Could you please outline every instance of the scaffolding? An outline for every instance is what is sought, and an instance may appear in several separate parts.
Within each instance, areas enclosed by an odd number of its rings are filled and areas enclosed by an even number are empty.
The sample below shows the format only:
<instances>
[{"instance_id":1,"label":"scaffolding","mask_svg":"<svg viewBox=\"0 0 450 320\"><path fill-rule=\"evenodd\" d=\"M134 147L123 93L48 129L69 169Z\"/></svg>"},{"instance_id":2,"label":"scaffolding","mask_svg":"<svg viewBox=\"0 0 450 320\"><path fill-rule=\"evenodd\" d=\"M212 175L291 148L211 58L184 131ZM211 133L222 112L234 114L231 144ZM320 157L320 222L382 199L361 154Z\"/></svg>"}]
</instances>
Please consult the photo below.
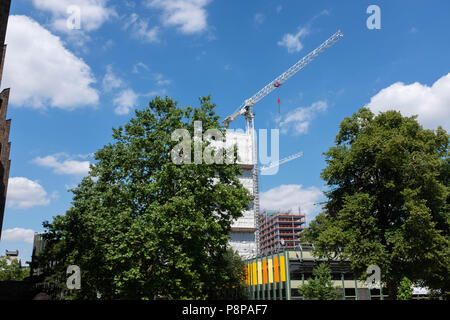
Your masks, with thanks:
<instances>
[{"instance_id":1,"label":"scaffolding","mask_svg":"<svg viewBox=\"0 0 450 320\"><path fill-rule=\"evenodd\" d=\"M299 236L304 227L306 220L305 214L300 213L292 213L291 210L285 211L265 210L258 214L258 221L259 241L258 246L260 254L269 254L285 249L294 248L300 246L300 240Z\"/></svg>"}]
</instances>

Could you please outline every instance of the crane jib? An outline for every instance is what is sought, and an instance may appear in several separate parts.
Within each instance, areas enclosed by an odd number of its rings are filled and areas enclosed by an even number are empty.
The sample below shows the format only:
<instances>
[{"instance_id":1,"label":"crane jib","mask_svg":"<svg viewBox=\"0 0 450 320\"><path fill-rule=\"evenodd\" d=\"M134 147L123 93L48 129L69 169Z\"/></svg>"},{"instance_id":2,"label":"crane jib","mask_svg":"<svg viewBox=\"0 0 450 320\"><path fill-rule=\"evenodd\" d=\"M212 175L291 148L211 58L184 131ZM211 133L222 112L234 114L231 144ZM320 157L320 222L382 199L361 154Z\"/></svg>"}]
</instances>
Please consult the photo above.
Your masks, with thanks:
<instances>
[{"instance_id":1,"label":"crane jib","mask_svg":"<svg viewBox=\"0 0 450 320\"><path fill-rule=\"evenodd\" d=\"M329 38L318 47L297 62L286 71L279 76L264 87L254 95L250 98L246 100L231 116L227 117L224 121L227 126L240 115L247 114L248 112L248 107L252 106L263 98L277 88L295 74L302 69L321 53L341 39L343 35L339 29L338 31Z\"/></svg>"}]
</instances>

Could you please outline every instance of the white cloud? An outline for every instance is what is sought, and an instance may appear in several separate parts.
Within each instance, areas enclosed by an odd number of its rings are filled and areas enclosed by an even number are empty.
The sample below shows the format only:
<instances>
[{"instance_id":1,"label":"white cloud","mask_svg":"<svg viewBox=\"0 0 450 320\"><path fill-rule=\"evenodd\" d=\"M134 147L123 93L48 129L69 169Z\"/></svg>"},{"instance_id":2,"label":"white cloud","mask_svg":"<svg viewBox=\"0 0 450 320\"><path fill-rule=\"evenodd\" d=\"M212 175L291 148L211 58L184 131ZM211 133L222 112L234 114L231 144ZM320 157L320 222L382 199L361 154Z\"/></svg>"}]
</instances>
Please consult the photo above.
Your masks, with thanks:
<instances>
[{"instance_id":1,"label":"white cloud","mask_svg":"<svg viewBox=\"0 0 450 320\"><path fill-rule=\"evenodd\" d=\"M113 40L111 39L109 39L109 41L108 39L102 47L102 50L106 51L112 48L115 44Z\"/></svg>"},{"instance_id":2,"label":"white cloud","mask_svg":"<svg viewBox=\"0 0 450 320\"><path fill-rule=\"evenodd\" d=\"M293 130L295 134L299 135L307 133L311 122L315 117L318 112L325 112L328 106L326 101L318 101L307 107L300 107L288 113L284 118L277 118L276 120L282 128L280 133L288 133L289 130Z\"/></svg>"},{"instance_id":3,"label":"white cloud","mask_svg":"<svg viewBox=\"0 0 450 320\"><path fill-rule=\"evenodd\" d=\"M154 90L144 94L141 95L144 97L148 97L163 96L167 94L167 90L164 88L159 90Z\"/></svg>"},{"instance_id":4,"label":"white cloud","mask_svg":"<svg viewBox=\"0 0 450 320\"><path fill-rule=\"evenodd\" d=\"M25 242L31 244L33 244L34 240L35 231L31 229L17 228L13 228L11 229L6 229L2 231L1 237L1 241L10 242Z\"/></svg>"},{"instance_id":5,"label":"white cloud","mask_svg":"<svg viewBox=\"0 0 450 320\"><path fill-rule=\"evenodd\" d=\"M163 88L159 90L154 90L144 94L140 94L135 92L131 89L127 89L120 92L116 97L113 102L116 107L114 111L119 115L124 115L128 114L131 110L137 106L138 101L139 97L153 97L158 95L161 96L166 94L167 90Z\"/></svg>"},{"instance_id":6,"label":"white cloud","mask_svg":"<svg viewBox=\"0 0 450 320\"><path fill-rule=\"evenodd\" d=\"M106 92L110 92L111 90L116 89L122 86L123 84L123 80L118 77L114 74L111 64L107 66L107 71L104 77L102 82L103 88Z\"/></svg>"},{"instance_id":7,"label":"white cloud","mask_svg":"<svg viewBox=\"0 0 450 320\"><path fill-rule=\"evenodd\" d=\"M301 28L296 34L292 34L288 33L283 36L282 40L277 43L279 46L283 46L287 48L289 53L292 53L301 51L303 47L303 45L300 40L302 38L309 34L309 30L306 28Z\"/></svg>"},{"instance_id":8,"label":"white cloud","mask_svg":"<svg viewBox=\"0 0 450 320\"><path fill-rule=\"evenodd\" d=\"M147 6L153 8L161 9L163 13L161 18L164 25L169 26L177 26L180 31L185 34L192 34L201 32L206 30L208 26L207 21L207 12L204 7L210 3L210 0L147 0Z\"/></svg>"},{"instance_id":9,"label":"white cloud","mask_svg":"<svg viewBox=\"0 0 450 320\"><path fill-rule=\"evenodd\" d=\"M129 113L131 109L135 108L138 102L139 97L147 97L166 94L167 90L164 88L151 91L145 94L136 93L133 89L124 87L115 97L113 101L115 108L114 112L119 115L125 115ZM105 91L111 91L112 89L123 88L125 83L121 79L114 75L110 66L108 66L106 75L103 81L103 84ZM171 80L165 78L163 74L157 73L153 73L151 74L157 86L165 86L170 84ZM144 70L150 71L150 68L146 64L139 62L133 66L133 73L137 74Z\"/></svg>"},{"instance_id":10,"label":"white cloud","mask_svg":"<svg viewBox=\"0 0 450 320\"><path fill-rule=\"evenodd\" d=\"M418 121L425 127L431 129L436 129L438 125L443 126L446 130L450 130L450 72L436 81L431 87L417 82L410 84L405 84L402 82L397 82L388 87L383 89L370 99L370 102L365 106L370 108L374 113L383 112L389 110L396 110L401 112L405 116L418 115Z\"/></svg>"},{"instance_id":11,"label":"white cloud","mask_svg":"<svg viewBox=\"0 0 450 320\"><path fill-rule=\"evenodd\" d=\"M148 25L148 20L142 19L134 12L129 18L123 27L125 31L126 30L130 29L132 36L145 42L159 42L158 34L159 32L159 27L156 26L150 29Z\"/></svg>"},{"instance_id":12,"label":"white cloud","mask_svg":"<svg viewBox=\"0 0 450 320\"><path fill-rule=\"evenodd\" d=\"M102 24L112 17L117 15L115 11L111 8L107 7L108 0L76 0L78 1L70 0L33 0L33 4L37 9L50 12L52 14L51 23L53 28L59 31L68 33L73 31L67 27L67 20L69 17L68 8L74 5L80 7L81 19L81 30L88 32L100 28Z\"/></svg>"},{"instance_id":13,"label":"white cloud","mask_svg":"<svg viewBox=\"0 0 450 320\"><path fill-rule=\"evenodd\" d=\"M47 205L51 202L47 197L47 193L41 185L37 181L33 181L23 177L13 177L9 179L7 194L7 204L8 208L21 209L27 209L36 206L43 206Z\"/></svg>"},{"instance_id":14,"label":"white cloud","mask_svg":"<svg viewBox=\"0 0 450 320\"><path fill-rule=\"evenodd\" d=\"M77 154L73 157L84 159L86 159L94 157L94 153L89 153L87 154Z\"/></svg>"},{"instance_id":15,"label":"white cloud","mask_svg":"<svg viewBox=\"0 0 450 320\"><path fill-rule=\"evenodd\" d=\"M88 174L90 169L89 164L90 166L90 161L80 161L69 159L62 161L63 154L54 154L56 155L51 155L44 157L38 157L32 160L32 162L41 166L53 169L53 172L57 174L64 174L80 176L84 176Z\"/></svg>"},{"instance_id":16,"label":"white cloud","mask_svg":"<svg viewBox=\"0 0 450 320\"><path fill-rule=\"evenodd\" d=\"M160 73L151 73L151 75L155 81L156 85L160 86L164 86L168 85L172 83L172 81L168 79L166 79L164 75ZM142 62L138 62L133 66L133 70L131 71L135 74L139 74L143 71L147 71L147 73L150 73L150 67L146 65L146 64Z\"/></svg>"},{"instance_id":17,"label":"white cloud","mask_svg":"<svg viewBox=\"0 0 450 320\"><path fill-rule=\"evenodd\" d=\"M116 114L121 115L125 115L129 113L132 108L136 107L137 102L139 97L140 96L131 89L127 89L125 90L124 90L115 98L113 102L116 107L114 111L115 111Z\"/></svg>"},{"instance_id":18,"label":"white cloud","mask_svg":"<svg viewBox=\"0 0 450 320\"><path fill-rule=\"evenodd\" d=\"M316 203L320 201L324 197L322 192L316 187L312 186L306 189L301 185L289 184L291 185L281 185L260 194L260 205L261 209L276 210L292 210L292 212L298 212L299 207L301 208L301 212L307 215L309 221L322 209Z\"/></svg>"},{"instance_id":19,"label":"white cloud","mask_svg":"<svg viewBox=\"0 0 450 320\"><path fill-rule=\"evenodd\" d=\"M97 104L99 99L98 92L90 86L95 80L88 65L81 59L77 57L64 47L60 38L54 35L33 20L25 16L14 16L10 16L6 40L8 47L7 51L4 77L6 86L12 88L10 100L11 104L39 109L45 109L47 106L70 110L84 106Z\"/></svg>"},{"instance_id":20,"label":"white cloud","mask_svg":"<svg viewBox=\"0 0 450 320\"><path fill-rule=\"evenodd\" d=\"M133 67L133 71L132 72L136 74L140 73L142 69L143 70L149 71L150 69L146 64L142 62L140 62L136 63Z\"/></svg>"},{"instance_id":21,"label":"white cloud","mask_svg":"<svg viewBox=\"0 0 450 320\"><path fill-rule=\"evenodd\" d=\"M265 20L265 15L261 13L256 13L254 16L254 22L257 24L262 24Z\"/></svg>"},{"instance_id":22,"label":"white cloud","mask_svg":"<svg viewBox=\"0 0 450 320\"><path fill-rule=\"evenodd\" d=\"M158 73L154 74L154 75L156 82L156 84L161 86L168 85L171 83L171 80L167 79L165 79L163 75L159 73Z\"/></svg>"}]
</instances>

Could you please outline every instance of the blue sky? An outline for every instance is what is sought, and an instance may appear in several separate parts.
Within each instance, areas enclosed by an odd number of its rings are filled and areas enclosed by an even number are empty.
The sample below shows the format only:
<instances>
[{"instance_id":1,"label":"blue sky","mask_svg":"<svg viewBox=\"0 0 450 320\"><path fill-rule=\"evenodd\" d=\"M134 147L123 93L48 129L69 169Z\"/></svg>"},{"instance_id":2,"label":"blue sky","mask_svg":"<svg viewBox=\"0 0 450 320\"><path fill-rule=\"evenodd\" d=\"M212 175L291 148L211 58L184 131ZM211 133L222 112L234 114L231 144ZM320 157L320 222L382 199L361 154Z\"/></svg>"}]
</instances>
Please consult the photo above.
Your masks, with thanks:
<instances>
[{"instance_id":1,"label":"blue sky","mask_svg":"<svg viewBox=\"0 0 450 320\"><path fill-rule=\"evenodd\" d=\"M256 129L280 129L280 158L302 151L303 157L282 165L276 175L261 177L262 207L281 208L302 208L310 221L320 210L313 204L324 199L320 193L325 187L319 176L325 165L323 153L332 145L341 120L367 104L375 113L394 108L406 115L418 114L420 122L427 128L450 127L450 43L448 34L450 6L449 1L296 1L140 0L132 1L82 0L13 0L7 35L8 46L2 88L11 87L8 117L12 119L10 138L12 143L10 180L0 251L19 249L21 258L28 260L32 252L31 238L33 233L43 231L42 222L66 211L70 204L72 194L66 191L78 183L92 161L91 154L111 141L112 128L126 123L133 115L133 109L146 107L154 95L168 95L183 105L198 105L198 97L210 94L220 116L227 117L244 101L340 29L345 37L255 106ZM381 29L368 29L366 23L370 15L365 10L374 3L381 9ZM67 29L69 5L77 5L81 10L81 29ZM232 128L244 127L243 118L232 123ZM279 114L277 102L278 97L281 101Z\"/></svg>"}]
</instances>

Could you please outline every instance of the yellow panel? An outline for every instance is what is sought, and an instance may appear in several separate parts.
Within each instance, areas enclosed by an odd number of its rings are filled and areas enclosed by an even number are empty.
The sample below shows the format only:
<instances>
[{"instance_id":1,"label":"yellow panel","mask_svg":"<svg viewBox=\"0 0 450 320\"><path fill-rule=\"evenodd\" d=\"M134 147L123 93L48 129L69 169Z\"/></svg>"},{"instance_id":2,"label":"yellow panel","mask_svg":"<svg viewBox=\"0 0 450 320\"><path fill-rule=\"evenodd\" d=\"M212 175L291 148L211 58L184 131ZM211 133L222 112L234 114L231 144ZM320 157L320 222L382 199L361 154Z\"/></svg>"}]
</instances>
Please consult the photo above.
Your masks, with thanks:
<instances>
[{"instance_id":1,"label":"yellow panel","mask_svg":"<svg viewBox=\"0 0 450 320\"><path fill-rule=\"evenodd\" d=\"M268 259L268 275L269 283L273 283L273 261L272 259Z\"/></svg>"},{"instance_id":2,"label":"yellow panel","mask_svg":"<svg viewBox=\"0 0 450 320\"><path fill-rule=\"evenodd\" d=\"M252 278L253 282L252 280L253 285L257 285L257 268L256 263L252 263L253 269Z\"/></svg>"},{"instance_id":3,"label":"yellow panel","mask_svg":"<svg viewBox=\"0 0 450 320\"><path fill-rule=\"evenodd\" d=\"M251 272L252 272L251 268L251 264L249 264L247 265L248 271L247 270L248 279L247 284L250 285L252 285L252 276Z\"/></svg>"},{"instance_id":4,"label":"yellow panel","mask_svg":"<svg viewBox=\"0 0 450 320\"><path fill-rule=\"evenodd\" d=\"M285 282L286 281L285 258L284 256L280 256L280 277L281 282Z\"/></svg>"},{"instance_id":5,"label":"yellow panel","mask_svg":"<svg viewBox=\"0 0 450 320\"><path fill-rule=\"evenodd\" d=\"M261 261L259 261L257 262L258 274L258 284L262 284L262 266Z\"/></svg>"}]
</instances>

